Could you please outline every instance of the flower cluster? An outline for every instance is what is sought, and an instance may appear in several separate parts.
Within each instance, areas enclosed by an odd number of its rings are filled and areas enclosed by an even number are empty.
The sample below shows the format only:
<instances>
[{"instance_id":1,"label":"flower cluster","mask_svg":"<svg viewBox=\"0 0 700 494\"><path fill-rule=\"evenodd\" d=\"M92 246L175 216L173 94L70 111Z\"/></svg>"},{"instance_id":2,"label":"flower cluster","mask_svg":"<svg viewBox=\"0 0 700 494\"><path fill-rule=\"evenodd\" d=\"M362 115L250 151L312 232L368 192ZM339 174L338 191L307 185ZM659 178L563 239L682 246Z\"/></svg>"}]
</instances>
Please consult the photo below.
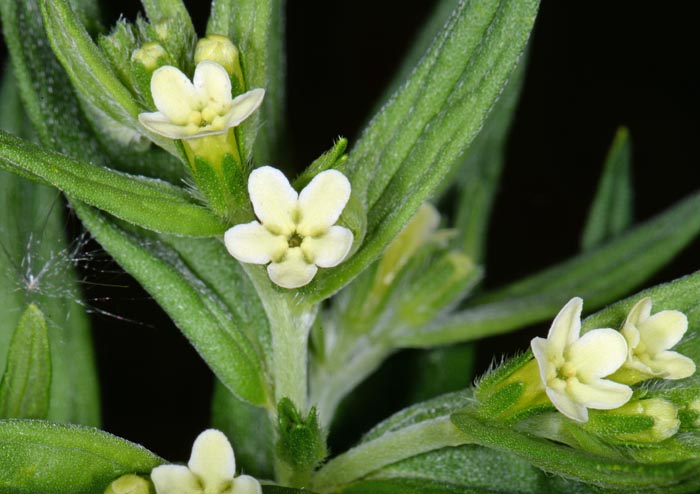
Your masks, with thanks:
<instances>
[{"instance_id":1,"label":"flower cluster","mask_svg":"<svg viewBox=\"0 0 700 494\"><path fill-rule=\"evenodd\" d=\"M546 339L537 337L532 340L531 347L538 364L542 383L551 402L566 417L579 422L587 422L589 409L609 410L619 408L629 401L633 392L629 385L651 378L680 379L691 376L697 368L690 358L668 350L679 342L688 327L687 318L679 311L664 311L651 315L651 299L643 298L631 309L620 332L610 328L593 329L581 336L581 314L583 302L580 298L573 298L561 310L553 322Z\"/></svg>"}]
</instances>

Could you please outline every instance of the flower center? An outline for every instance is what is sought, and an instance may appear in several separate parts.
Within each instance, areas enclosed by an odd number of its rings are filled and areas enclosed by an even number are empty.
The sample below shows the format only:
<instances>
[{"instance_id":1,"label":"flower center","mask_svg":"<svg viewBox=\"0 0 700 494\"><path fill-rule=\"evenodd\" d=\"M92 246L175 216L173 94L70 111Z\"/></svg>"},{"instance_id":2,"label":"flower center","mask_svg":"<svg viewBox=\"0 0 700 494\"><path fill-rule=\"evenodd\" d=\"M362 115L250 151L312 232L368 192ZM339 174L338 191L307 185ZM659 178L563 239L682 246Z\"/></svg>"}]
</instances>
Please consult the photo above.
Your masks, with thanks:
<instances>
[{"instance_id":1,"label":"flower center","mask_svg":"<svg viewBox=\"0 0 700 494\"><path fill-rule=\"evenodd\" d=\"M565 362L564 364L557 368L557 378L564 380L567 380L571 378L576 376L576 370L574 366L569 362Z\"/></svg>"},{"instance_id":2,"label":"flower center","mask_svg":"<svg viewBox=\"0 0 700 494\"><path fill-rule=\"evenodd\" d=\"M289 247L292 248L299 247L303 241L303 237L297 233L295 232L289 237L288 242Z\"/></svg>"}]
</instances>

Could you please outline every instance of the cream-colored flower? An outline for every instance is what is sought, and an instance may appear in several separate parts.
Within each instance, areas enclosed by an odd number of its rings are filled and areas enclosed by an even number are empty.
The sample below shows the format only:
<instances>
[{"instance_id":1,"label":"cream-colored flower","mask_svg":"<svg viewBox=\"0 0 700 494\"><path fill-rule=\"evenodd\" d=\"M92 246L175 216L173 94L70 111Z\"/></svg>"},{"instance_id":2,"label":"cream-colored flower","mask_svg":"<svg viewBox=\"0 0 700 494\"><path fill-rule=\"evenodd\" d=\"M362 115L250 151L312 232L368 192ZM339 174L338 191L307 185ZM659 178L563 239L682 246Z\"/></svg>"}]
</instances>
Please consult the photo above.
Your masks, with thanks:
<instances>
[{"instance_id":1,"label":"cream-colored flower","mask_svg":"<svg viewBox=\"0 0 700 494\"><path fill-rule=\"evenodd\" d=\"M696 366L693 360L679 353L668 350L679 342L687 331L688 325L687 317L682 312L675 310L663 310L651 316L652 300L647 297L638 301L629 312L621 331L627 341L628 347L627 360L619 374L622 381L632 383L651 378L661 378L674 380L688 377L695 373Z\"/></svg>"},{"instance_id":2,"label":"cream-colored flower","mask_svg":"<svg viewBox=\"0 0 700 494\"><path fill-rule=\"evenodd\" d=\"M229 128L237 126L254 112L260 105L265 93L264 89L254 89L233 98L230 78L224 67L208 59L197 64L192 81L175 66L163 66L154 71L151 80L151 91L157 112L139 114L139 121L148 130L171 139L190 139L210 135L226 133Z\"/></svg>"},{"instance_id":3,"label":"cream-colored flower","mask_svg":"<svg viewBox=\"0 0 700 494\"><path fill-rule=\"evenodd\" d=\"M164 465L154 468L151 473L151 478L158 494L261 494L262 490L259 482L253 477L246 475L235 476L235 459L233 450L225 435L219 431L212 428L201 433L194 442L190 459L187 466L181 465Z\"/></svg>"},{"instance_id":4,"label":"cream-colored flower","mask_svg":"<svg viewBox=\"0 0 700 494\"><path fill-rule=\"evenodd\" d=\"M294 190L282 172L268 165L254 170L249 176L248 189L255 213L259 221L236 225L225 233L225 243L229 253L243 263L268 264L267 270L271 280L283 288L297 288L308 284L317 272L317 266L325 268L334 267L345 259L353 243L353 234L348 228L335 225L350 197L351 187L346 177L337 170L327 170L316 175L299 194Z\"/></svg>"},{"instance_id":5,"label":"cream-colored flower","mask_svg":"<svg viewBox=\"0 0 700 494\"><path fill-rule=\"evenodd\" d=\"M618 370L625 361L627 354L627 346L624 337L618 332L609 328L594 329L580 336L581 324L582 299L577 297L572 299L563 307L554 320L548 334L547 339L536 337L531 342L532 351L538 363L541 379L547 395L556 408L567 417L579 422L586 422L588 418L588 408L597 409L615 409L626 403L632 395L632 390L626 385L603 379Z\"/></svg>"}]
</instances>

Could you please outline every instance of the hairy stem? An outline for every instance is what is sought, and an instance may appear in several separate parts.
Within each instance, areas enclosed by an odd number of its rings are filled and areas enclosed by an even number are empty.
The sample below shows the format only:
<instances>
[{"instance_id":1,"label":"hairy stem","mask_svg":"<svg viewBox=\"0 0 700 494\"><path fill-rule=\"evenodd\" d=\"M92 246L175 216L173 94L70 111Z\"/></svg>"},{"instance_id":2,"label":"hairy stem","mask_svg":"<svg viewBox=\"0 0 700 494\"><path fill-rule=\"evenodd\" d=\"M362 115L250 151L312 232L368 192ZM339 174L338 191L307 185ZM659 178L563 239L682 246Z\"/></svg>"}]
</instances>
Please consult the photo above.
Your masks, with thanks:
<instances>
[{"instance_id":1,"label":"hairy stem","mask_svg":"<svg viewBox=\"0 0 700 494\"><path fill-rule=\"evenodd\" d=\"M340 486L357 480L380 468L416 455L437 449L462 445L471 442L469 437L452 424L448 415L416 424L397 431L391 432L373 440L360 444L330 461L315 474L312 480L311 489L322 494L333 492Z\"/></svg>"}]
</instances>

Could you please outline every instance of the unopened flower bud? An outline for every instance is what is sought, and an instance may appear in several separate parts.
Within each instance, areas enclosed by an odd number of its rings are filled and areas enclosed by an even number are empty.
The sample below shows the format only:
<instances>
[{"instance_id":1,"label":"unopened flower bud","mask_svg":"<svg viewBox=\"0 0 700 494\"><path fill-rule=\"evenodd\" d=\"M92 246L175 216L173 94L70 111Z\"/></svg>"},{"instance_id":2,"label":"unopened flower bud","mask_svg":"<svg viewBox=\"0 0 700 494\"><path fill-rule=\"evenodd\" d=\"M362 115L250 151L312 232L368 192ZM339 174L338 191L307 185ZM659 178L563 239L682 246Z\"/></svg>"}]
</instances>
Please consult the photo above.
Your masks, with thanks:
<instances>
[{"instance_id":1,"label":"unopened flower bud","mask_svg":"<svg viewBox=\"0 0 700 494\"><path fill-rule=\"evenodd\" d=\"M132 474L128 474L120 477L111 483L105 491L105 494L151 494L151 484L143 478Z\"/></svg>"},{"instance_id":2,"label":"unopened flower bud","mask_svg":"<svg viewBox=\"0 0 700 494\"><path fill-rule=\"evenodd\" d=\"M195 49L195 65L205 60L217 62L225 68L229 75L238 75L235 73L240 72L239 51L235 45L225 36L219 35L211 35L199 40Z\"/></svg>"},{"instance_id":3,"label":"unopened flower bud","mask_svg":"<svg viewBox=\"0 0 700 494\"><path fill-rule=\"evenodd\" d=\"M166 65L169 59L169 55L162 45L154 42L145 43L145 44L133 52L131 58L133 62L140 62L148 72L152 72L161 66Z\"/></svg>"},{"instance_id":4,"label":"unopened flower bud","mask_svg":"<svg viewBox=\"0 0 700 494\"><path fill-rule=\"evenodd\" d=\"M641 443L649 443L660 442L675 435L680 426L677 407L669 401L659 398L651 398L630 402L617 409L598 414L593 428L604 427L609 419L614 419L619 430L624 429L625 420L629 421L629 430L635 427L634 423L641 424L645 418L649 425L633 432L620 432L607 435L620 440Z\"/></svg>"}]
</instances>

